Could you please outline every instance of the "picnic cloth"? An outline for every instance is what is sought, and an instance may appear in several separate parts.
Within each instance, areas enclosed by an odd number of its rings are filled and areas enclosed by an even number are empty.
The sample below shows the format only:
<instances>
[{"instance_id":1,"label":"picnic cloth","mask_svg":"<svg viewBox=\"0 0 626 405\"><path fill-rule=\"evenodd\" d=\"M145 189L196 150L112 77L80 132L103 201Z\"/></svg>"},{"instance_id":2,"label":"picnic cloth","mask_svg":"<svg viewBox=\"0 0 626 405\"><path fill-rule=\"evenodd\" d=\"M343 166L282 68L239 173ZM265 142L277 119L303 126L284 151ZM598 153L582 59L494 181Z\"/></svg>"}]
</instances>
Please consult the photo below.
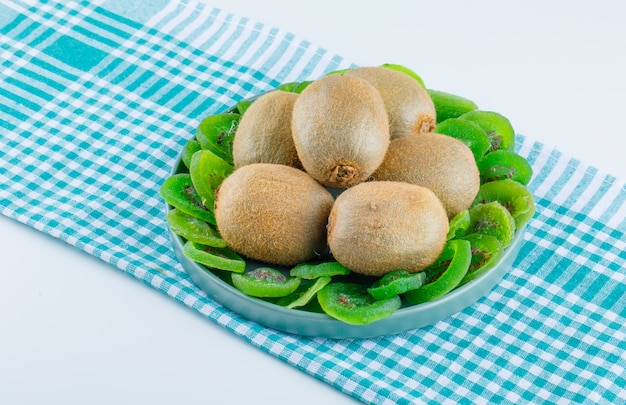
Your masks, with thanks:
<instances>
[{"instance_id":1,"label":"picnic cloth","mask_svg":"<svg viewBox=\"0 0 626 405\"><path fill-rule=\"evenodd\" d=\"M166 233L163 202L157 193L187 139L192 137L201 118L223 111L238 101L288 82L316 78L329 71L347 67L353 64L287 32L192 1L33 1L11 0L0 3L0 209L1 213L62 240L105 261L191 308L258 348L366 403L623 403L626 396L626 267L626 192L624 182L526 136L517 135L517 151L529 160L536 174L529 185L536 198L537 213L530 222L519 257L500 283L472 306L429 327L374 339L331 340L286 334L251 323L209 298L191 282L176 260Z\"/></svg>"}]
</instances>

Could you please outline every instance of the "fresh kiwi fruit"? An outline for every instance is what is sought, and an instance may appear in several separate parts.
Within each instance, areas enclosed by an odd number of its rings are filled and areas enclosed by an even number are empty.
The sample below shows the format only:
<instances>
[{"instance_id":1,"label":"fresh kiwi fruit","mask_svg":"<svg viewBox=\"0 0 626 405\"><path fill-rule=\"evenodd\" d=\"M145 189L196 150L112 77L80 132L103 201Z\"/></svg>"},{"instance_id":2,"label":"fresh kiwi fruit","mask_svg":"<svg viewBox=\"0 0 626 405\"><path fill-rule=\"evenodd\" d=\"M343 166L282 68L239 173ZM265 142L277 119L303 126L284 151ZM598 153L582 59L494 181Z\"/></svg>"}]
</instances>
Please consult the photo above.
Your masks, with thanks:
<instances>
[{"instance_id":1,"label":"fresh kiwi fruit","mask_svg":"<svg viewBox=\"0 0 626 405\"><path fill-rule=\"evenodd\" d=\"M365 80L344 74L326 76L311 83L300 95L294 104L292 120L292 135L299 158L306 172L325 186L335 188L343 188L365 181L383 161L389 142L389 125L383 101L377 90Z\"/></svg>"},{"instance_id":2,"label":"fresh kiwi fruit","mask_svg":"<svg viewBox=\"0 0 626 405\"><path fill-rule=\"evenodd\" d=\"M448 228L448 219L445 209L433 192L426 188L407 183L386 181L372 181L358 184L346 190L338 196L332 209L328 221L328 245L334 258L353 272L373 276L381 276L394 270L403 269L411 273L417 272L425 268L436 260L445 245Z\"/></svg>"},{"instance_id":3,"label":"fresh kiwi fruit","mask_svg":"<svg viewBox=\"0 0 626 405\"><path fill-rule=\"evenodd\" d=\"M228 246L240 254L256 260L278 265L293 265L319 257L326 247L326 224L334 199L328 191L305 172L289 166L265 163L254 163L238 168L224 180L215 193L215 214L218 230Z\"/></svg>"},{"instance_id":4,"label":"fresh kiwi fruit","mask_svg":"<svg viewBox=\"0 0 626 405\"><path fill-rule=\"evenodd\" d=\"M252 163L267 163L280 164L300 168L301 166L291 134L291 117L294 104L299 94L278 90L263 94L251 104L242 117L237 128L233 144L233 161L236 168Z\"/></svg>"},{"instance_id":5,"label":"fresh kiwi fruit","mask_svg":"<svg viewBox=\"0 0 626 405\"><path fill-rule=\"evenodd\" d=\"M395 139L390 143L385 160L372 176L373 180L380 180L401 181L429 188L434 192L443 204L450 219L459 213L470 207L479 190L480 184L479 172L472 151L462 142L449 136L433 133L426 134L416 134Z\"/></svg>"},{"instance_id":6,"label":"fresh kiwi fruit","mask_svg":"<svg viewBox=\"0 0 626 405\"><path fill-rule=\"evenodd\" d=\"M431 132L435 128L436 122L436 113L434 105L427 92L418 81L408 75L397 70L381 67L362 67L349 70L345 75L359 77L371 83L380 93L385 105L389 120L390 132L391 139L415 133Z\"/></svg>"}]
</instances>

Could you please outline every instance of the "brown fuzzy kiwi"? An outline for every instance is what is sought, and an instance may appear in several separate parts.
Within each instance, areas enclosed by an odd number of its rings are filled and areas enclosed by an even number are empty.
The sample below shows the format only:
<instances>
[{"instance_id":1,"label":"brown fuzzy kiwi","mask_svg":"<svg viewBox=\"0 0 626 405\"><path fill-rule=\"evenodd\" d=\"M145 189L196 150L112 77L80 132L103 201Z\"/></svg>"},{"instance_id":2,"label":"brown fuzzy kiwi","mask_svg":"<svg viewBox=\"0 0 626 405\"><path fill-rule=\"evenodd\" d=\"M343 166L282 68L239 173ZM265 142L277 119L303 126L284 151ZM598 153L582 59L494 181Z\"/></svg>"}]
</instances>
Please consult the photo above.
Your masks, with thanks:
<instances>
[{"instance_id":1,"label":"brown fuzzy kiwi","mask_svg":"<svg viewBox=\"0 0 626 405\"><path fill-rule=\"evenodd\" d=\"M422 87L418 81L404 73L394 70L381 67L363 67L350 70L345 74L360 77L370 83L381 93L389 119L391 140L414 133L425 133L433 131L436 125L436 113L434 104L426 90Z\"/></svg>"},{"instance_id":2,"label":"brown fuzzy kiwi","mask_svg":"<svg viewBox=\"0 0 626 405\"><path fill-rule=\"evenodd\" d=\"M435 193L444 205L449 218L453 217L470 206L478 192L480 185L479 172L472 152L463 142L451 137L434 133L416 134L395 139L390 144L388 152L382 164L371 177L376 180L402 181L429 188Z\"/></svg>"},{"instance_id":3,"label":"brown fuzzy kiwi","mask_svg":"<svg viewBox=\"0 0 626 405\"><path fill-rule=\"evenodd\" d=\"M249 258L277 265L292 265L316 258L326 247L326 224L334 199L328 191L305 172L288 166L264 163L253 163L237 169L225 179L216 191L215 202L215 216L218 229L222 237L232 249Z\"/></svg>"},{"instance_id":4,"label":"brown fuzzy kiwi","mask_svg":"<svg viewBox=\"0 0 626 405\"><path fill-rule=\"evenodd\" d=\"M324 77L315 81L306 88L295 102L292 119L292 132L296 150L304 168L311 176L327 187L342 188L356 184L367 179L383 160L390 140L388 122L382 99L374 87L366 81L356 77L339 74Z\"/></svg>"},{"instance_id":5,"label":"brown fuzzy kiwi","mask_svg":"<svg viewBox=\"0 0 626 405\"><path fill-rule=\"evenodd\" d=\"M298 168L302 167L296 151L291 132L291 118L294 104L299 94L277 90L264 94L253 102L242 117L237 128L233 144L233 160L236 168L253 163L268 163L281 164Z\"/></svg>"},{"instance_id":6,"label":"brown fuzzy kiwi","mask_svg":"<svg viewBox=\"0 0 626 405\"><path fill-rule=\"evenodd\" d=\"M445 209L433 192L426 188L402 182L373 181L362 183L350 188L337 197L329 218L328 227L328 242L331 252L336 260L354 272L374 276L380 276L394 270L402 269L411 272L418 272L434 262L440 254L445 244L449 225Z\"/></svg>"}]
</instances>

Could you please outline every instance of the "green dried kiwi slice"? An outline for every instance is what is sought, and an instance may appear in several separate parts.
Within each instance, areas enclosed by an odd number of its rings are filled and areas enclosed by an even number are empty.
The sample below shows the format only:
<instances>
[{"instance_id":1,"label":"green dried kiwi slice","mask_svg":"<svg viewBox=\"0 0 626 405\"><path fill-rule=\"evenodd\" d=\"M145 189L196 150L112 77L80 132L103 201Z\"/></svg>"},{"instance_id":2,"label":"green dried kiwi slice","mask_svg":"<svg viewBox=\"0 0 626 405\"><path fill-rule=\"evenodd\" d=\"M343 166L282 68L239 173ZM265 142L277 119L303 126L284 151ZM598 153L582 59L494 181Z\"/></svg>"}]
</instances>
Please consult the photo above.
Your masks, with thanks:
<instances>
[{"instance_id":1,"label":"green dried kiwi slice","mask_svg":"<svg viewBox=\"0 0 626 405\"><path fill-rule=\"evenodd\" d=\"M368 293L373 296L376 300L384 300L416 289L422 286L427 278L425 272L411 273L405 270L396 270L386 274L373 283L372 286L367 289Z\"/></svg>"},{"instance_id":2,"label":"green dried kiwi slice","mask_svg":"<svg viewBox=\"0 0 626 405\"><path fill-rule=\"evenodd\" d=\"M243 273L246 267L246 263L244 259L234 251L228 247L219 247L209 246L187 241L183 247L183 254L188 258L207 267L236 273Z\"/></svg>"},{"instance_id":3,"label":"green dried kiwi slice","mask_svg":"<svg viewBox=\"0 0 626 405\"><path fill-rule=\"evenodd\" d=\"M263 298L269 298L284 297L294 292L300 286L301 278L287 276L280 271L269 267L260 267L251 271L243 273L232 273L232 279L233 285L240 291L249 296Z\"/></svg>"},{"instance_id":4,"label":"green dried kiwi slice","mask_svg":"<svg viewBox=\"0 0 626 405\"><path fill-rule=\"evenodd\" d=\"M449 230L446 238L448 240L456 238L466 234L470 224L470 219L469 210L464 210L459 213L452 218L449 223Z\"/></svg>"},{"instance_id":5,"label":"green dried kiwi slice","mask_svg":"<svg viewBox=\"0 0 626 405\"><path fill-rule=\"evenodd\" d=\"M303 307L310 303L311 301L321 289L331 282L331 277L326 276L322 276L315 279L315 281L311 281L307 283L303 282L300 285L295 291L288 295L279 299L276 304L289 309Z\"/></svg>"},{"instance_id":6,"label":"green dried kiwi slice","mask_svg":"<svg viewBox=\"0 0 626 405\"><path fill-rule=\"evenodd\" d=\"M201 149L200 143L195 139L190 139L185 144L181 153L181 158L185 166L189 168L193 154Z\"/></svg>"},{"instance_id":7,"label":"green dried kiwi slice","mask_svg":"<svg viewBox=\"0 0 626 405\"><path fill-rule=\"evenodd\" d=\"M491 111L475 110L462 114L459 118L471 121L479 125L486 133L490 140L491 144L489 152L492 152L498 150L513 150L515 143L515 135L514 130L510 122L506 117L499 113Z\"/></svg>"},{"instance_id":8,"label":"green dried kiwi slice","mask_svg":"<svg viewBox=\"0 0 626 405\"><path fill-rule=\"evenodd\" d=\"M178 209L173 209L167 213L166 220L173 232L178 235L190 241L206 245L217 247L225 247L226 243L215 229L209 224L202 220L185 213Z\"/></svg>"},{"instance_id":9,"label":"green dried kiwi slice","mask_svg":"<svg viewBox=\"0 0 626 405\"><path fill-rule=\"evenodd\" d=\"M437 124L451 118L457 118L466 113L478 109L477 105L472 100L453 94L441 91L430 89L426 89L431 98L435 107L437 119Z\"/></svg>"},{"instance_id":10,"label":"green dried kiwi slice","mask_svg":"<svg viewBox=\"0 0 626 405\"><path fill-rule=\"evenodd\" d=\"M193 154L190 164L189 172L191 177L192 182L204 206L211 209L213 208L215 199L214 194L216 189L228 175L234 171L234 167L222 159L209 150L201 150Z\"/></svg>"},{"instance_id":11,"label":"green dried kiwi slice","mask_svg":"<svg viewBox=\"0 0 626 405\"><path fill-rule=\"evenodd\" d=\"M469 147L473 154L476 161L480 160L489 149L491 144L486 132L477 124L471 121L455 118L449 118L442 122L438 123L434 131L434 132L450 136L461 141Z\"/></svg>"},{"instance_id":12,"label":"green dried kiwi slice","mask_svg":"<svg viewBox=\"0 0 626 405\"><path fill-rule=\"evenodd\" d=\"M350 70L352 69L348 68L345 68L347 69L341 69L333 71L326 73L326 75L325 76L337 74L344 74Z\"/></svg>"},{"instance_id":13,"label":"green dried kiwi slice","mask_svg":"<svg viewBox=\"0 0 626 405\"><path fill-rule=\"evenodd\" d=\"M236 107L237 113L241 116L239 117L240 119L248 108L249 108L253 101L246 99L247 100L243 100L239 101L236 105ZM231 152L232 154L232 149Z\"/></svg>"},{"instance_id":14,"label":"green dried kiwi slice","mask_svg":"<svg viewBox=\"0 0 626 405\"><path fill-rule=\"evenodd\" d=\"M479 277L495 266L500 260L504 252L504 248L497 238L484 234L473 233L463 237L463 239L469 241L471 246L471 252L472 256L470 265L467 273L460 283L462 285Z\"/></svg>"},{"instance_id":15,"label":"green dried kiwi slice","mask_svg":"<svg viewBox=\"0 0 626 405\"><path fill-rule=\"evenodd\" d=\"M459 239L447 241L442 252L437 260L431 265L424 270L426 277L425 283L420 288L408 292L403 295L406 300L413 304L417 304L432 301L443 296L458 286L467 273L471 260L471 246L469 241Z\"/></svg>"},{"instance_id":16,"label":"green dried kiwi slice","mask_svg":"<svg viewBox=\"0 0 626 405\"><path fill-rule=\"evenodd\" d=\"M299 83L292 91L294 93L301 94L304 89L314 82L312 80L310 81L304 81Z\"/></svg>"},{"instance_id":17,"label":"green dried kiwi slice","mask_svg":"<svg viewBox=\"0 0 626 405\"><path fill-rule=\"evenodd\" d=\"M405 66L398 64L397 64L386 63L381 65L381 67L401 72L411 77L417 81L423 88L425 88L425 84L422 78L415 72L411 69Z\"/></svg>"},{"instance_id":18,"label":"green dried kiwi slice","mask_svg":"<svg viewBox=\"0 0 626 405\"><path fill-rule=\"evenodd\" d=\"M293 92L294 89L299 85L300 85L300 82L287 82L289 83L284 83L279 85L276 89L279 90L289 92Z\"/></svg>"},{"instance_id":19,"label":"green dried kiwi slice","mask_svg":"<svg viewBox=\"0 0 626 405\"><path fill-rule=\"evenodd\" d=\"M190 175L186 173L180 173L168 177L163 183L160 189L160 193L167 204L187 214L216 226L216 221L213 212L204 206L200 197L194 187Z\"/></svg>"},{"instance_id":20,"label":"green dried kiwi slice","mask_svg":"<svg viewBox=\"0 0 626 405\"><path fill-rule=\"evenodd\" d=\"M233 160L232 153L232 146L237 126L240 118L240 114L232 113L224 113L209 116L202 120L197 129L196 134L196 138L203 149L212 151L213 153L227 162L232 164Z\"/></svg>"},{"instance_id":21,"label":"green dried kiwi slice","mask_svg":"<svg viewBox=\"0 0 626 405\"><path fill-rule=\"evenodd\" d=\"M494 201L497 201L505 207L510 212L514 219L516 228L519 229L532 218L535 212L535 205L532 193L523 185L511 179L507 179L489 182L481 185L472 205L482 204Z\"/></svg>"},{"instance_id":22,"label":"green dried kiwi slice","mask_svg":"<svg viewBox=\"0 0 626 405\"><path fill-rule=\"evenodd\" d=\"M485 204L479 204L469 209L471 222L470 221L469 233L477 233L489 235L496 237L504 247L508 247L511 243L514 237L515 229L515 220L507 209L497 201L493 201Z\"/></svg>"},{"instance_id":23,"label":"green dried kiwi slice","mask_svg":"<svg viewBox=\"0 0 626 405\"><path fill-rule=\"evenodd\" d=\"M498 180L511 179L523 185L527 185L532 177L533 172L531 167L527 160L523 157L514 152L505 150L497 150L486 155L480 159L477 164L480 174L481 182L485 183Z\"/></svg>"},{"instance_id":24,"label":"green dried kiwi slice","mask_svg":"<svg viewBox=\"0 0 626 405\"><path fill-rule=\"evenodd\" d=\"M399 296L394 297L382 300L377 300L368 293L365 285L354 283L329 283L316 294L321 307L326 314L342 322L355 325L365 325L387 317L393 314L401 305L401 300Z\"/></svg>"},{"instance_id":25,"label":"green dried kiwi slice","mask_svg":"<svg viewBox=\"0 0 626 405\"><path fill-rule=\"evenodd\" d=\"M303 263L299 264L290 270L290 275L294 277L298 277L309 280L325 276L331 277L341 275L350 275L350 270L340 263L335 261L332 262L312 263Z\"/></svg>"}]
</instances>

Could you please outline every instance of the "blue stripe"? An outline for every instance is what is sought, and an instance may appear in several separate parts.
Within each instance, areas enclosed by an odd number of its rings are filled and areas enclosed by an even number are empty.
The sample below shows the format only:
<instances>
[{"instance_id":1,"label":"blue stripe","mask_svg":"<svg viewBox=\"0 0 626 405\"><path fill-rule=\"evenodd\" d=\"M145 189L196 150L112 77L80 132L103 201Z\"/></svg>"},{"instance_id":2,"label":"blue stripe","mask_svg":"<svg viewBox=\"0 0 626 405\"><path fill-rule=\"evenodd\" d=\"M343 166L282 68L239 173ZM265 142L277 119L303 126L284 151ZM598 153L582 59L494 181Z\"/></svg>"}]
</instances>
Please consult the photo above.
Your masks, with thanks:
<instances>
[{"instance_id":1,"label":"blue stripe","mask_svg":"<svg viewBox=\"0 0 626 405\"><path fill-rule=\"evenodd\" d=\"M13 21L5 26L0 30L0 34L2 34L6 35L12 30L18 26L22 22L28 18L24 15L22 14L18 14Z\"/></svg>"},{"instance_id":2,"label":"blue stripe","mask_svg":"<svg viewBox=\"0 0 626 405\"><path fill-rule=\"evenodd\" d=\"M113 48L119 48L119 44L116 42L107 38L101 36L80 26L73 26L72 29L88 38L92 39L96 41L100 42Z\"/></svg>"},{"instance_id":3,"label":"blue stripe","mask_svg":"<svg viewBox=\"0 0 626 405\"><path fill-rule=\"evenodd\" d=\"M169 80L168 80L164 78L160 78L146 90L140 95L145 98L149 98L152 96L169 83Z\"/></svg>"},{"instance_id":4,"label":"blue stripe","mask_svg":"<svg viewBox=\"0 0 626 405\"><path fill-rule=\"evenodd\" d=\"M158 100L155 102L160 105L165 105L172 100L177 96L185 91L185 86L179 85L181 84L177 84L173 87L165 94ZM166 82L168 82L167 79ZM161 79L164 80L166 79Z\"/></svg>"},{"instance_id":5,"label":"blue stripe","mask_svg":"<svg viewBox=\"0 0 626 405\"><path fill-rule=\"evenodd\" d=\"M32 48L37 46L48 38L56 32L56 30L52 28L48 28L48 29L31 41L29 44Z\"/></svg>"},{"instance_id":6,"label":"blue stripe","mask_svg":"<svg viewBox=\"0 0 626 405\"><path fill-rule=\"evenodd\" d=\"M79 77L63 70L56 67L46 62L41 59L35 57L31 59L32 63L46 70L51 73L55 74L73 82L78 81Z\"/></svg>"},{"instance_id":7,"label":"blue stripe","mask_svg":"<svg viewBox=\"0 0 626 405\"><path fill-rule=\"evenodd\" d=\"M132 20L123 17L117 14L111 12L99 6L94 9L95 13L96 12L111 19L136 29L142 29L143 25Z\"/></svg>"},{"instance_id":8,"label":"blue stripe","mask_svg":"<svg viewBox=\"0 0 626 405\"><path fill-rule=\"evenodd\" d=\"M29 25L17 35L15 37L16 40L22 40L25 38L35 30L43 25L37 22L33 22Z\"/></svg>"},{"instance_id":9,"label":"blue stripe","mask_svg":"<svg viewBox=\"0 0 626 405\"><path fill-rule=\"evenodd\" d=\"M6 105L0 104L0 111L1 111L10 115L11 115L20 121L24 121L28 120L29 117L25 114Z\"/></svg>"},{"instance_id":10,"label":"blue stripe","mask_svg":"<svg viewBox=\"0 0 626 405\"><path fill-rule=\"evenodd\" d=\"M20 105L20 104L34 111L39 111L41 108L41 106L27 99L21 97L14 93L8 91L1 87L0 88L0 96L3 96L13 101L17 104Z\"/></svg>"},{"instance_id":11,"label":"blue stripe","mask_svg":"<svg viewBox=\"0 0 626 405\"><path fill-rule=\"evenodd\" d=\"M46 84L51 87L61 92L65 90L67 87L57 82L28 69L24 68L20 68L17 72L26 76L28 76L36 80Z\"/></svg>"},{"instance_id":12,"label":"blue stripe","mask_svg":"<svg viewBox=\"0 0 626 405\"><path fill-rule=\"evenodd\" d=\"M19 80L10 77L5 80L6 82L24 90L35 96L42 98L47 101L53 100L54 98L53 96L39 89L25 83Z\"/></svg>"},{"instance_id":13,"label":"blue stripe","mask_svg":"<svg viewBox=\"0 0 626 405\"><path fill-rule=\"evenodd\" d=\"M190 106L195 99L201 95L198 92L192 91L181 100L174 106L173 105L172 110L178 113L182 112L185 108Z\"/></svg>"},{"instance_id":14,"label":"blue stripe","mask_svg":"<svg viewBox=\"0 0 626 405\"><path fill-rule=\"evenodd\" d=\"M2 127L12 131L13 130L17 127L11 123L0 118L0 127Z\"/></svg>"},{"instance_id":15,"label":"blue stripe","mask_svg":"<svg viewBox=\"0 0 626 405\"><path fill-rule=\"evenodd\" d=\"M126 39L130 38L131 34L112 26L105 23L99 20L89 17L85 17L84 21L104 30L110 33Z\"/></svg>"},{"instance_id":16,"label":"blue stripe","mask_svg":"<svg viewBox=\"0 0 626 405\"><path fill-rule=\"evenodd\" d=\"M136 90L141 84L146 82L148 80L153 76L153 73L148 71L144 71L142 75L132 83L125 87L130 92L132 92Z\"/></svg>"}]
</instances>

